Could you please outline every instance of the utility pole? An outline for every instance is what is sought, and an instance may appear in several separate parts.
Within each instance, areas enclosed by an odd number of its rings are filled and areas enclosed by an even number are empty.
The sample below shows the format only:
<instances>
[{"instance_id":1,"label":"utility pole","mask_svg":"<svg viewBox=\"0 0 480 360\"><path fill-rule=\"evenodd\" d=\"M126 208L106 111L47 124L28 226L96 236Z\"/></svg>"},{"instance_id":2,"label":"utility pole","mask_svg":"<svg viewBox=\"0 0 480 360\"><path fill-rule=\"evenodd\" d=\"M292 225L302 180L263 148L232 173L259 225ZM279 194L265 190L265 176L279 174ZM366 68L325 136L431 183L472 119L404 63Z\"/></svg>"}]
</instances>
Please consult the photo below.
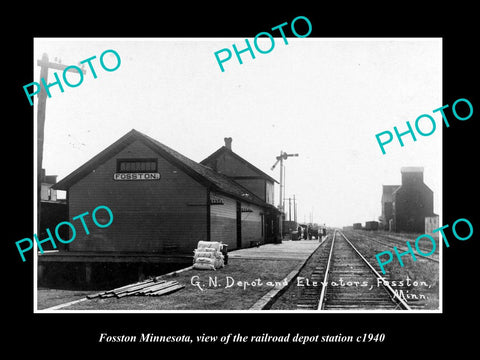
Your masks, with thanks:
<instances>
[{"instance_id":1,"label":"utility pole","mask_svg":"<svg viewBox=\"0 0 480 360\"><path fill-rule=\"evenodd\" d=\"M280 162L280 179L279 204L278 206L280 211L284 214L284 170L283 161L288 159L288 157L298 157L298 154L287 154L285 151L284 153L281 149L280 154L280 155L276 157L277 162L276 160L275 164L271 167L271 170L275 170L274 169L279 162ZM281 218L279 222L280 226L279 225L280 234L281 238L283 238L283 222Z\"/></svg>"},{"instance_id":2,"label":"utility pole","mask_svg":"<svg viewBox=\"0 0 480 360\"><path fill-rule=\"evenodd\" d=\"M271 170L274 170L277 164L280 162L280 179L279 206L278 204L279 209L283 211L284 209L284 168L283 161L287 159L289 157L298 157L298 154L288 154L285 152L281 151L279 156L276 157L276 161L274 165L271 168Z\"/></svg>"},{"instance_id":3,"label":"utility pole","mask_svg":"<svg viewBox=\"0 0 480 360\"><path fill-rule=\"evenodd\" d=\"M288 198L289 204L289 222L291 222L291 198Z\"/></svg>"},{"instance_id":4,"label":"utility pole","mask_svg":"<svg viewBox=\"0 0 480 360\"><path fill-rule=\"evenodd\" d=\"M286 167L287 166L283 165L283 184L282 203L282 209L286 210L285 209L285 200L286 178Z\"/></svg>"},{"instance_id":5,"label":"utility pole","mask_svg":"<svg viewBox=\"0 0 480 360\"><path fill-rule=\"evenodd\" d=\"M37 225L39 229L40 227L41 182L43 181L42 175L43 152L44 144L44 134L45 122L46 108L47 94L45 88L42 86L38 95L37 116L37 196ZM39 84L42 84L42 80L43 78L46 84L48 80L48 73L49 69L64 70L69 66L58 63L50 62L46 53L44 53L41 60L37 60L37 66L41 67ZM66 71L78 72L72 68ZM85 75L86 72L82 67L82 71ZM39 233L40 229L37 230Z\"/></svg>"},{"instance_id":6,"label":"utility pole","mask_svg":"<svg viewBox=\"0 0 480 360\"><path fill-rule=\"evenodd\" d=\"M293 195L294 211L294 222L297 223L297 207L295 195Z\"/></svg>"}]
</instances>

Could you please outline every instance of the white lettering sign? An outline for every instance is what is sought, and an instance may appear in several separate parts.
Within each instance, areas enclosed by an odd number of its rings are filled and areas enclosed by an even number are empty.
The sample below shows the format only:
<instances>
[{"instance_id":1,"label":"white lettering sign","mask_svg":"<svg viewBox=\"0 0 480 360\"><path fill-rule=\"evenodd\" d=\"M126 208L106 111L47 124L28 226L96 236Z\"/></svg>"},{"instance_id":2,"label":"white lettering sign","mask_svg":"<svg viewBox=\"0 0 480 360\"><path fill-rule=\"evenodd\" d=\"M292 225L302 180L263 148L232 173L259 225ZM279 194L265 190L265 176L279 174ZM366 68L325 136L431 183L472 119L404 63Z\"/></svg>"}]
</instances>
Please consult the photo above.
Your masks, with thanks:
<instances>
[{"instance_id":1,"label":"white lettering sign","mask_svg":"<svg viewBox=\"0 0 480 360\"><path fill-rule=\"evenodd\" d=\"M160 180L160 177L161 178L159 173L114 173L114 180Z\"/></svg>"}]
</instances>

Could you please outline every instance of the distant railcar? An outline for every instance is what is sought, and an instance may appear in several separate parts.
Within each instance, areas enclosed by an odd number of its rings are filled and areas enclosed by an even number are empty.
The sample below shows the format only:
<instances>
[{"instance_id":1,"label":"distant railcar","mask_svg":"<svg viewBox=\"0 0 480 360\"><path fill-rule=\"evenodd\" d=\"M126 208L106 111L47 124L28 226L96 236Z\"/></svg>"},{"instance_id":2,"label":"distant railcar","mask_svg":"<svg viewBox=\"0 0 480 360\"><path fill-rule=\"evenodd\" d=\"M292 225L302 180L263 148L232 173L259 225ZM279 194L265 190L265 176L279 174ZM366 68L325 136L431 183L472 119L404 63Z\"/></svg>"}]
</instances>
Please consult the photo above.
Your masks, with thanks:
<instances>
[{"instance_id":1,"label":"distant railcar","mask_svg":"<svg viewBox=\"0 0 480 360\"><path fill-rule=\"evenodd\" d=\"M365 224L365 230L378 230L379 223L376 221L367 221Z\"/></svg>"}]
</instances>

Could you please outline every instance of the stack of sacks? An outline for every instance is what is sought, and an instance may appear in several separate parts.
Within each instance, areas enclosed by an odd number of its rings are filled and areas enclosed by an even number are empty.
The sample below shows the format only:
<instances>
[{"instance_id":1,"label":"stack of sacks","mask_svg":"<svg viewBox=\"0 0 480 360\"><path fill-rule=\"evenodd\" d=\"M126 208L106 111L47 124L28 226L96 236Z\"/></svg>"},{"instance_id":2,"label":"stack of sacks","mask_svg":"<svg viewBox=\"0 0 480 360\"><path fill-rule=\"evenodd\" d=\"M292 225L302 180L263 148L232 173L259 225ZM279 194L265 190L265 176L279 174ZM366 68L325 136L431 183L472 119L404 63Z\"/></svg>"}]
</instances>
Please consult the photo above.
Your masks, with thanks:
<instances>
[{"instance_id":1,"label":"stack of sacks","mask_svg":"<svg viewBox=\"0 0 480 360\"><path fill-rule=\"evenodd\" d=\"M194 263L193 267L196 269L204 269L215 270L224 267L224 257L221 251L222 245L220 242L199 241L197 247L194 251Z\"/></svg>"}]
</instances>

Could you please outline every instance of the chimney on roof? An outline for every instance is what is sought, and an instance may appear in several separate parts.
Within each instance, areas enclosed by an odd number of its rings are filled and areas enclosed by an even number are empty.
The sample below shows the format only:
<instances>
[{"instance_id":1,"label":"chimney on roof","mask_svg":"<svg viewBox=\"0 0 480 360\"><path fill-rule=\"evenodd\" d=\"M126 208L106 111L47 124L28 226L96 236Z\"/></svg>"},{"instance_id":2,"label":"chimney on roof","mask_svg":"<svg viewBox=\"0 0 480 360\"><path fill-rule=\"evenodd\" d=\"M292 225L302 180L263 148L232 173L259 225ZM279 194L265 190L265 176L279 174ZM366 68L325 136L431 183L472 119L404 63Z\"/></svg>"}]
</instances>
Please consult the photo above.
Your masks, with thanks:
<instances>
[{"instance_id":1,"label":"chimney on roof","mask_svg":"<svg viewBox=\"0 0 480 360\"><path fill-rule=\"evenodd\" d=\"M232 138L230 137L226 138L224 138L225 143L225 147L230 150L232 150Z\"/></svg>"}]
</instances>

